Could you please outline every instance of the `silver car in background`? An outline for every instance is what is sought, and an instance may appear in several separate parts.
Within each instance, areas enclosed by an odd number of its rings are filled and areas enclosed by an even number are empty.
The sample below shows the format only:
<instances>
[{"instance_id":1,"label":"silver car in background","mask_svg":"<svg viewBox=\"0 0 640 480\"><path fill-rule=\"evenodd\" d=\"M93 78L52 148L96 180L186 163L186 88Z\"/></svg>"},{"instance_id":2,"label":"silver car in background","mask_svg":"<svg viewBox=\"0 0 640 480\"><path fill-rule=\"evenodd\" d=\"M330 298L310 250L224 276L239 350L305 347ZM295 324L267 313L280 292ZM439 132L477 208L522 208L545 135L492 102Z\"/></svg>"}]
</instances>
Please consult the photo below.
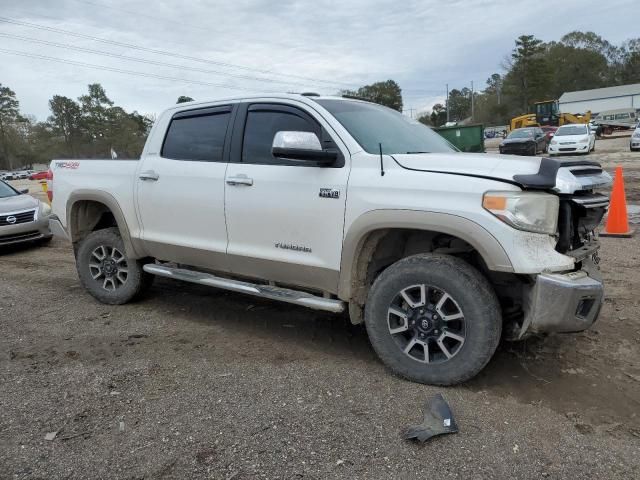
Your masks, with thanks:
<instances>
[{"instance_id":1,"label":"silver car in background","mask_svg":"<svg viewBox=\"0 0 640 480\"><path fill-rule=\"evenodd\" d=\"M46 203L42 202L27 194L28 190L19 191L3 181L0 181L0 246L33 241L49 241L52 236L49 226L49 219L51 208Z\"/></svg>"}]
</instances>

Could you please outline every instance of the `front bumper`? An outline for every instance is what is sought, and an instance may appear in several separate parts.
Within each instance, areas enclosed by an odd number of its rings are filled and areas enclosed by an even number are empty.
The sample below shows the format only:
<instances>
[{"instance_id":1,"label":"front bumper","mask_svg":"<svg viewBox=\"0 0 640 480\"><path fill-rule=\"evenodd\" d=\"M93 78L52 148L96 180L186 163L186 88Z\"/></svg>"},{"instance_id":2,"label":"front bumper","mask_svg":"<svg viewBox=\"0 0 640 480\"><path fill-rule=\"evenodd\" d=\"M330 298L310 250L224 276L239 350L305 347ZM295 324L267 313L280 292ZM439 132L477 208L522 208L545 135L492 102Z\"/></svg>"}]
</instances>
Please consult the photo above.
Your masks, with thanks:
<instances>
[{"instance_id":1,"label":"front bumper","mask_svg":"<svg viewBox=\"0 0 640 480\"><path fill-rule=\"evenodd\" d=\"M517 155L528 155L533 147L525 144L514 144L512 145L499 146L499 150L500 154Z\"/></svg>"},{"instance_id":2,"label":"front bumper","mask_svg":"<svg viewBox=\"0 0 640 480\"><path fill-rule=\"evenodd\" d=\"M633 137L630 142L630 148L636 149L640 149L640 138L637 138Z\"/></svg>"},{"instance_id":3,"label":"front bumper","mask_svg":"<svg viewBox=\"0 0 640 480\"><path fill-rule=\"evenodd\" d=\"M0 246L15 244L25 242L41 240L52 236L49 226L49 216L37 216L37 211L35 221L13 225L6 225L0 226Z\"/></svg>"},{"instance_id":4,"label":"front bumper","mask_svg":"<svg viewBox=\"0 0 640 480\"><path fill-rule=\"evenodd\" d=\"M558 144L554 145L550 144L548 150L548 154L569 154L584 153L589 151L589 144L578 144L564 145Z\"/></svg>"},{"instance_id":5,"label":"front bumper","mask_svg":"<svg viewBox=\"0 0 640 480\"><path fill-rule=\"evenodd\" d=\"M522 339L526 334L549 333L566 333L583 331L589 328L597 319L600 312L604 297L604 288L599 273L598 267L594 265L590 259L583 259L583 270L566 273L544 273L536 276L533 285L526 287L524 298L525 302L525 317L518 337Z\"/></svg>"}]
</instances>

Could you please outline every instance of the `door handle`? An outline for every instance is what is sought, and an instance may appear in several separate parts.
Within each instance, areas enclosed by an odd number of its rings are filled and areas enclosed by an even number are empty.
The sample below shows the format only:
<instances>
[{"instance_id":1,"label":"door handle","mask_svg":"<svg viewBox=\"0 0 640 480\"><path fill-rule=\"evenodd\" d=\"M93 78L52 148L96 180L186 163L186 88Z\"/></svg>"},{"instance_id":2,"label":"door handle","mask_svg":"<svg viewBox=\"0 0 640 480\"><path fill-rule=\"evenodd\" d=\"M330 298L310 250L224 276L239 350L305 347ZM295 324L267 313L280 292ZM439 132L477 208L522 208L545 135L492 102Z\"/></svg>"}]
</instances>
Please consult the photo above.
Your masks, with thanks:
<instances>
[{"instance_id":1,"label":"door handle","mask_svg":"<svg viewBox=\"0 0 640 480\"><path fill-rule=\"evenodd\" d=\"M237 175L239 176L229 177L225 180L228 185L236 186L243 185L248 186L252 186L253 184L253 179L249 178L245 175Z\"/></svg>"},{"instance_id":2,"label":"door handle","mask_svg":"<svg viewBox=\"0 0 640 480\"><path fill-rule=\"evenodd\" d=\"M152 170L148 170L150 171L141 172L139 175L139 179L143 180L147 180L156 181L159 179L159 175L154 171Z\"/></svg>"}]
</instances>

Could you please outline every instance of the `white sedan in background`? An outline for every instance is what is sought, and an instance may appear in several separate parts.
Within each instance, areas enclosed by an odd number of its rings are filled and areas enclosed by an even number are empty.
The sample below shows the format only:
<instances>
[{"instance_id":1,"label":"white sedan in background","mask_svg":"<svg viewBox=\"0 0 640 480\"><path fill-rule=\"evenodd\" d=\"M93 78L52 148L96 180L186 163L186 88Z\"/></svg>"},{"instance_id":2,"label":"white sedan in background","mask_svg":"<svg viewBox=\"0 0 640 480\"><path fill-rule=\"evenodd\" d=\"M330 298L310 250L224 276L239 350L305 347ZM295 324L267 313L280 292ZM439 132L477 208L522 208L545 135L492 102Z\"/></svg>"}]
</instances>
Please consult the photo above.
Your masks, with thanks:
<instances>
[{"instance_id":1,"label":"white sedan in background","mask_svg":"<svg viewBox=\"0 0 640 480\"><path fill-rule=\"evenodd\" d=\"M640 150L640 124L639 122L632 134L630 141L630 150L632 151L636 151Z\"/></svg>"},{"instance_id":2,"label":"white sedan in background","mask_svg":"<svg viewBox=\"0 0 640 480\"><path fill-rule=\"evenodd\" d=\"M595 132L591 131L588 125L580 124L570 124L559 127L549 145L549 155L566 154L587 154L595 149Z\"/></svg>"}]
</instances>

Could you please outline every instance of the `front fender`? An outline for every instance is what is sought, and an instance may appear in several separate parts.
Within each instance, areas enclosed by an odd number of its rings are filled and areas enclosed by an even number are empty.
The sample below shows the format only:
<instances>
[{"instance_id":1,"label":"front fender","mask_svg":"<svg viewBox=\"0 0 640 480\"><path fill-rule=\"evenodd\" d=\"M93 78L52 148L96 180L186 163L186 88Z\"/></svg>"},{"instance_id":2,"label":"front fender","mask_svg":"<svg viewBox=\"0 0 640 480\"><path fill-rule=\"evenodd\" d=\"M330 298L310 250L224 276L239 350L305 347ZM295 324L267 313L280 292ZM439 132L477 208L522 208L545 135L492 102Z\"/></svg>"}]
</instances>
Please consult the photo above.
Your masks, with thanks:
<instances>
[{"instance_id":1,"label":"front fender","mask_svg":"<svg viewBox=\"0 0 640 480\"><path fill-rule=\"evenodd\" d=\"M344 300L349 300L352 296L354 288L353 281L356 277L357 262L365 241L374 231L389 229L407 229L428 231L451 235L465 241L478 251L488 268L493 271L510 272L514 271L512 264L504 249L495 237L479 224L466 218L456 215L437 212L406 210L389 210L384 209L370 211L357 218L349 227L344 239L338 290L338 297Z\"/></svg>"}]
</instances>

